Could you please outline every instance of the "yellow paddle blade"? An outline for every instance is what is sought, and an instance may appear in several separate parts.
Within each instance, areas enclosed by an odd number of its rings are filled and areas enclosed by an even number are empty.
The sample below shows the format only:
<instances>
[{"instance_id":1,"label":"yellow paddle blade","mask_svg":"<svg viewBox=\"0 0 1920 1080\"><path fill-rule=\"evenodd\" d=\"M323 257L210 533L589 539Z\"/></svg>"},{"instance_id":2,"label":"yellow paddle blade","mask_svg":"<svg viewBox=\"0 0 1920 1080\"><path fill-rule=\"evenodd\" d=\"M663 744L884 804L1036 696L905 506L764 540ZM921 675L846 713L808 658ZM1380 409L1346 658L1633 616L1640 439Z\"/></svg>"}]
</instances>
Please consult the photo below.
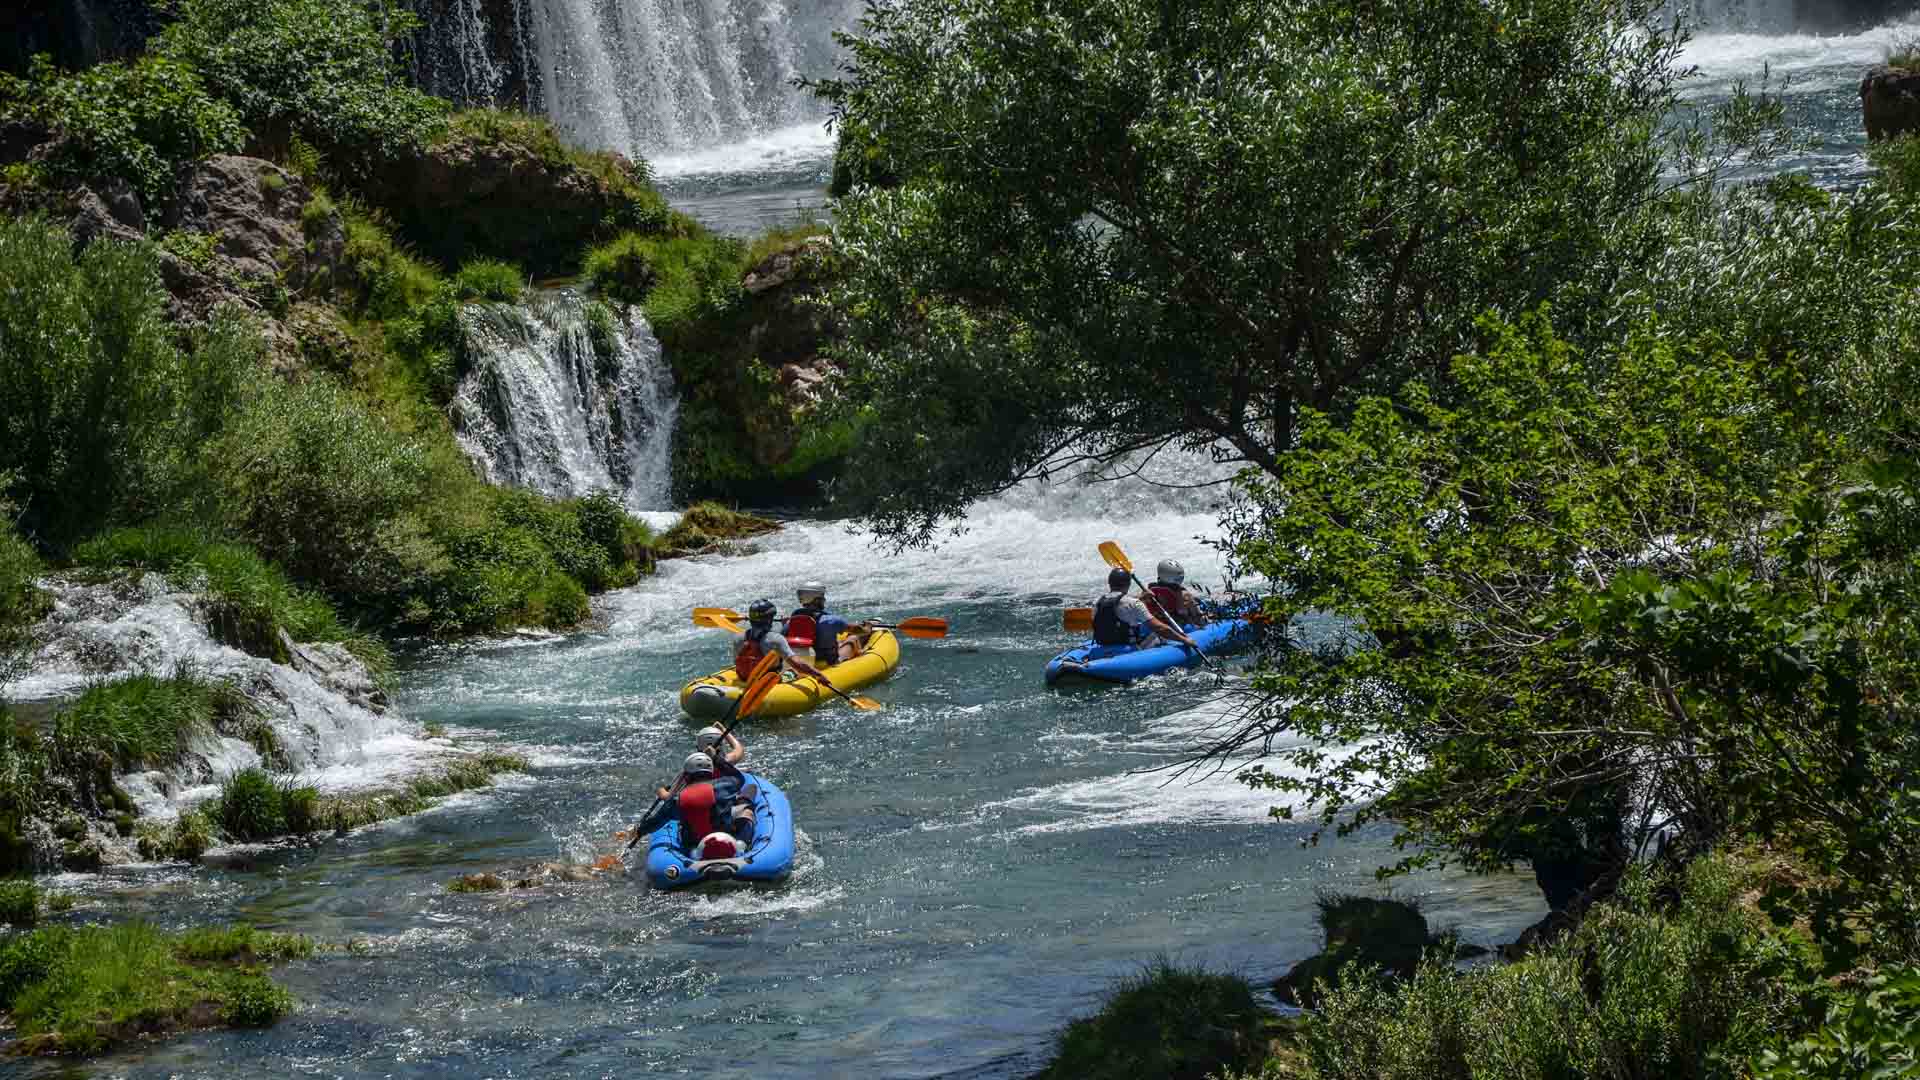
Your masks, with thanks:
<instances>
[{"instance_id":1,"label":"yellow paddle blade","mask_svg":"<svg viewBox=\"0 0 1920 1080\"><path fill-rule=\"evenodd\" d=\"M778 679L778 670L781 660L780 653L773 651L768 651L756 664L750 671L747 683L750 687L755 682L771 673Z\"/></svg>"},{"instance_id":2,"label":"yellow paddle blade","mask_svg":"<svg viewBox=\"0 0 1920 1080\"><path fill-rule=\"evenodd\" d=\"M1091 632L1093 628L1093 609L1084 607L1066 609L1064 613L1064 630L1071 632Z\"/></svg>"},{"instance_id":3,"label":"yellow paddle blade","mask_svg":"<svg viewBox=\"0 0 1920 1080\"><path fill-rule=\"evenodd\" d=\"M1116 542L1106 541L1099 544L1099 551L1103 558L1110 566L1126 570L1131 573L1133 569L1131 562L1126 555L1119 547Z\"/></svg>"},{"instance_id":4,"label":"yellow paddle blade","mask_svg":"<svg viewBox=\"0 0 1920 1080\"><path fill-rule=\"evenodd\" d=\"M748 686L742 695L736 710L736 717L743 719L753 714L763 702L773 688L781 684L778 672L771 672L762 675Z\"/></svg>"},{"instance_id":5,"label":"yellow paddle blade","mask_svg":"<svg viewBox=\"0 0 1920 1080\"><path fill-rule=\"evenodd\" d=\"M745 628L723 616L710 614L695 616L695 624L722 629L738 634L745 634Z\"/></svg>"},{"instance_id":6,"label":"yellow paddle blade","mask_svg":"<svg viewBox=\"0 0 1920 1080\"><path fill-rule=\"evenodd\" d=\"M883 707L880 703L870 698L854 695L849 695L847 700L858 709L865 710L878 710Z\"/></svg>"},{"instance_id":7,"label":"yellow paddle blade","mask_svg":"<svg viewBox=\"0 0 1920 1080\"><path fill-rule=\"evenodd\" d=\"M693 611L693 618L696 623L702 622L703 617L714 616L737 622L745 619L737 612L730 609L718 607L695 607Z\"/></svg>"}]
</instances>

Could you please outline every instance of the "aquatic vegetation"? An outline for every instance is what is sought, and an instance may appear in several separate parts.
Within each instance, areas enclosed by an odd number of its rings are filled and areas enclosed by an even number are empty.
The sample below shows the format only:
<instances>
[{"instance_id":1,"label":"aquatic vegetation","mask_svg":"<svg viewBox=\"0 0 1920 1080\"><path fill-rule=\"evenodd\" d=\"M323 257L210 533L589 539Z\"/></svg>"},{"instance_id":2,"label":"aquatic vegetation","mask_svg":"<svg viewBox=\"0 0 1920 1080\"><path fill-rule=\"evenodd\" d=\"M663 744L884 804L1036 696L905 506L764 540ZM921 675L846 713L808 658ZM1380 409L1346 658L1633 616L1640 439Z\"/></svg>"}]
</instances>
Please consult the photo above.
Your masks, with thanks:
<instances>
[{"instance_id":1,"label":"aquatic vegetation","mask_svg":"<svg viewBox=\"0 0 1920 1080\"><path fill-rule=\"evenodd\" d=\"M245 927L170 934L140 920L107 927L51 928L32 931L0 943L0 1009L9 1014L21 1037L16 1049L31 1053L94 1054L135 1037L215 1025L267 1026L293 1008L292 996L269 980L258 964L310 956L313 943L297 936L262 933Z\"/></svg>"},{"instance_id":2,"label":"aquatic vegetation","mask_svg":"<svg viewBox=\"0 0 1920 1080\"><path fill-rule=\"evenodd\" d=\"M170 676L137 675L96 683L56 714L52 727L52 742L60 757L76 761L103 751L121 770L165 767L179 762L193 734L236 721L253 710L241 692L229 682L205 678L189 665L181 665Z\"/></svg>"}]
</instances>

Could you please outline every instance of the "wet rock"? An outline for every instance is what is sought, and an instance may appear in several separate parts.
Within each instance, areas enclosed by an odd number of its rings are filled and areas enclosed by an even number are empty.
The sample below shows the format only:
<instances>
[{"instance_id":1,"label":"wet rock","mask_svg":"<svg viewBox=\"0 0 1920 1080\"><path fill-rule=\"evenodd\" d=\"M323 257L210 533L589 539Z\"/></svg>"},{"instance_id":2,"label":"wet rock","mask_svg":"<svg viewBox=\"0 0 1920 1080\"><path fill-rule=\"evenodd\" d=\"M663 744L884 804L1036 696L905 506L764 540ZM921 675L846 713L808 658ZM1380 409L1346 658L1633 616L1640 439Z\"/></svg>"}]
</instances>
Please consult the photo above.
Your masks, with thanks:
<instances>
[{"instance_id":1,"label":"wet rock","mask_svg":"<svg viewBox=\"0 0 1920 1080\"><path fill-rule=\"evenodd\" d=\"M1880 66L1870 70L1862 80L1859 87L1863 116L1869 139L1876 141L1907 133L1920 132L1920 71L1902 67Z\"/></svg>"},{"instance_id":2,"label":"wet rock","mask_svg":"<svg viewBox=\"0 0 1920 1080\"><path fill-rule=\"evenodd\" d=\"M364 663L340 643L296 643L282 631L281 638L292 668L307 675L325 689L363 708L376 713L384 712L388 704L388 698Z\"/></svg>"}]
</instances>

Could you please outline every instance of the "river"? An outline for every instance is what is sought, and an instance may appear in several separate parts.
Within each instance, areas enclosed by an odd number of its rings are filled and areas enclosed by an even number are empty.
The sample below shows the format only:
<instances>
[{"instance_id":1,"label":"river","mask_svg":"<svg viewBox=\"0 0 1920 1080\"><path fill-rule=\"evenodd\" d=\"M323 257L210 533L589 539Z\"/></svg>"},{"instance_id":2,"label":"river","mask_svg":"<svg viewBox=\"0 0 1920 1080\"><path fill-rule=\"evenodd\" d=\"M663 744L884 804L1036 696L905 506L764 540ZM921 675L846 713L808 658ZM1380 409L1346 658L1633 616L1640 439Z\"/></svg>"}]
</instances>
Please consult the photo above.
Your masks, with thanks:
<instances>
[{"instance_id":1,"label":"river","mask_svg":"<svg viewBox=\"0 0 1920 1080\"><path fill-rule=\"evenodd\" d=\"M1160 954L1268 981L1318 946L1312 902L1319 890L1379 891L1373 870L1395 857L1380 829L1305 849L1306 826L1268 819L1268 798L1219 777L1192 784L1164 771L1206 734L1223 686L1205 673L1157 679L1132 688L1068 695L1042 689L1041 664L1070 641L1058 628L1062 605L1088 602L1106 573L1094 545L1117 538L1138 561L1181 558L1193 581L1219 585L1221 560L1201 539L1216 530L1208 496L1111 487L1027 488L973 509L964 532L934 550L887 557L839 524L799 520L743 556L675 561L638 586L600 598L593 630L432 648L406 656L395 704L409 718L528 753L531 770L418 815L312 847L266 853L245 869L134 866L103 877L59 876L52 885L82 892L84 909L181 925L232 919L305 932L346 947L281 970L301 1008L269 1031L199 1033L106 1058L86 1070L124 1077L411 1076L1016 1077L1039 1068L1060 1025L1094 1007L1105 986ZM552 860L582 863L607 852L690 747L694 727L677 712L675 688L726 661L728 638L690 625L692 606L790 600L796 583L825 580L837 607L858 617L946 616L954 627L948 640L909 642L897 676L870 692L885 708L869 715L835 707L795 720L745 726L751 762L787 788L803 835L797 873L787 885L686 895L651 892L636 875L500 894L449 894L455 876ZM1895 33L1885 28L1848 37L1717 35L1694 42L1687 58L1704 69L1694 92L1709 100L1767 67L1788 78L1792 113L1817 142L1790 165L1834 186L1857 182L1864 169L1854 84ZM830 145L818 128L801 124L743 144L655 161L676 203L720 227L741 233L818 207ZM1429 873L1398 881L1397 893L1420 898L1431 921L1481 945L1509 940L1544 910L1528 876ZM0 1074L53 1076L63 1065L13 1061Z\"/></svg>"}]
</instances>

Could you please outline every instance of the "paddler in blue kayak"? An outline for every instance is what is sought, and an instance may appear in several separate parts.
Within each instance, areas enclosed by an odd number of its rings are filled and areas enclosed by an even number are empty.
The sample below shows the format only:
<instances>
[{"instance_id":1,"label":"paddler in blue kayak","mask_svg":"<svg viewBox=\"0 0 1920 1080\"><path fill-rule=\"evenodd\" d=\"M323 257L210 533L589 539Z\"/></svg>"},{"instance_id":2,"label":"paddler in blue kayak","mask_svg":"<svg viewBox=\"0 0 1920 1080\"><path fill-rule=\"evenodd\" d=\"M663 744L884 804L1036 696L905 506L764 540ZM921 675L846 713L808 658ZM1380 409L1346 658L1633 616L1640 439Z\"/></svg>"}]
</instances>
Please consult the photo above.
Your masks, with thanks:
<instances>
[{"instance_id":1,"label":"paddler in blue kayak","mask_svg":"<svg viewBox=\"0 0 1920 1080\"><path fill-rule=\"evenodd\" d=\"M815 664L827 666L853 659L863 651L865 639L872 631L867 623L850 623L842 616L826 609L826 586L818 582L808 582L797 589L797 598L801 606L787 617L785 626L786 636L791 644L802 645L811 642Z\"/></svg>"},{"instance_id":2,"label":"paddler in blue kayak","mask_svg":"<svg viewBox=\"0 0 1920 1080\"><path fill-rule=\"evenodd\" d=\"M1197 648L1191 637L1181 629L1158 618L1140 598L1129 596L1128 591L1133 578L1130 571L1117 567L1109 572L1108 592L1095 602L1093 609L1093 625L1094 641L1101 645L1132 645L1148 648L1165 640L1179 641Z\"/></svg>"},{"instance_id":3,"label":"paddler in blue kayak","mask_svg":"<svg viewBox=\"0 0 1920 1080\"><path fill-rule=\"evenodd\" d=\"M651 833L678 819L682 847L695 859L732 858L744 851L753 838L755 826L753 803L757 790L745 784L746 777L723 756L718 759L698 751L687 758L674 790L663 787L656 790L659 800L654 808L635 828L635 836Z\"/></svg>"},{"instance_id":4,"label":"paddler in blue kayak","mask_svg":"<svg viewBox=\"0 0 1920 1080\"><path fill-rule=\"evenodd\" d=\"M1205 626L1210 620L1202 609L1196 596L1184 587L1184 568L1177 560L1167 559L1157 564L1157 581L1148 588L1161 610L1180 625Z\"/></svg>"}]
</instances>

